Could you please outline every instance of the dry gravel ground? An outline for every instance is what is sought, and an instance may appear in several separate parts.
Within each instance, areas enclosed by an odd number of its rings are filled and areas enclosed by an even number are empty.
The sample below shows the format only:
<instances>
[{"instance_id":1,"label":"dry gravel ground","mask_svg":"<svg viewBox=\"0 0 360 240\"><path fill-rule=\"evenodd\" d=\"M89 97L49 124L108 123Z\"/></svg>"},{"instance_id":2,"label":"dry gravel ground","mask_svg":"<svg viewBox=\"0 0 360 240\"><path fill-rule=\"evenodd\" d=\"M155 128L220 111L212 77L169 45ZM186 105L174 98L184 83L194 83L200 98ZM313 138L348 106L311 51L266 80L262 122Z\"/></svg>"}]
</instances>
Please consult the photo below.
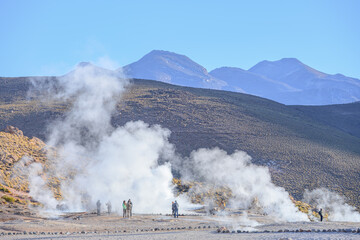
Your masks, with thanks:
<instances>
[{"instance_id":1,"label":"dry gravel ground","mask_svg":"<svg viewBox=\"0 0 360 240\"><path fill-rule=\"evenodd\" d=\"M106 240L119 240L123 239L130 240L146 239L153 240L181 239L188 240L199 240L204 239L208 240L215 239L265 239L271 240L288 239L302 239L307 240L312 239L316 240L325 239L323 240L330 239L359 239L359 234L331 233L287 233L289 234L281 233L272 233L262 234L264 233L234 234L231 233L227 234L219 234L214 232L204 231L179 231L177 232L168 232L146 233L132 233L124 234L120 233L108 234L83 234L62 236L50 235L28 236L5 236L4 240L5 239L55 239L74 239L83 240L87 239Z\"/></svg>"},{"instance_id":2,"label":"dry gravel ground","mask_svg":"<svg viewBox=\"0 0 360 240\"><path fill-rule=\"evenodd\" d=\"M268 217L255 214L248 214L249 220L244 220L241 214L234 214L225 217L219 216L213 217L202 215L191 215L181 216L177 219L163 215L135 215L133 218L125 219L115 214L98 216L88 213L81 213L77 214L68 214L56 219L43 218L34 216L33 217L17 216L0 216L0 239L93 239L110 240L127 239L131 240L144 239L194 239L199 240L204 239L208 240L213 239L360 239L360 233L355 232L360 230L360 223L328 222L313 222L279 223L275 222ZM219 233L217 231L219 226L227 226L231 233ZM251 220L255 220L260 224L256 226L251 224ZM329 230L334 230L334 232L326 232ZM237 230L243 231L237 234ZM305 232L306 230L310 230L312 232ZM254 232L243 232L245 231L256 231ZM303 232L294 232L297 230Z\"/></svg>"}]
</instances>

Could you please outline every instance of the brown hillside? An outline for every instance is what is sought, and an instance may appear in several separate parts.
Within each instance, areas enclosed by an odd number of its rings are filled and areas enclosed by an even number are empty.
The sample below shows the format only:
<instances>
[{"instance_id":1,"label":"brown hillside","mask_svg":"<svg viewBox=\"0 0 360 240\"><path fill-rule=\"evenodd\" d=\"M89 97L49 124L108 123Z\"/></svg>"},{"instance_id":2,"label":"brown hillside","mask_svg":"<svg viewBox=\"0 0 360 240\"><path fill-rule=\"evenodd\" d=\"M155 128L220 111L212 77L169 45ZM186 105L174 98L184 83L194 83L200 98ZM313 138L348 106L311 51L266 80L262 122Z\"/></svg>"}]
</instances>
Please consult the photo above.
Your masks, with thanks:
<instances>
[{"instance_id":1,"label":"brown hillside","mask_svg":"<svg viewBox=\"0 0 360 240\"><path fill-rule=\"evenodd\" d=\"M360 180L360 138L319 120L295 107L282 105L272 101L249 95L231 92L181 87L148 80L134 80L131 88L119 103L118 110L114 115L112 121L114 126L121 125L130 120L142 120L151 124L159 124L170 129L172 133L170 140L176 147L178 152L185 156L195 149L202 147L219 147L231 153L237 149L248 152L253 158L253 163L269 166L275 184L285 187L296 199L300 200L305 189L312 189L320 187L326 187L347 196L350 203L360 207L360 188L357 184ZM6 100L0 101L0 129L9 124L14 125L23 130L27 136L36 136L44 140L46 134L45 125L52 119L62 116L67 108L67 104L50 102L41 103L34 98L31 103L25 100L26 88L19 87L19 91L13 96L6 95ZM27 81L25 77L22 81L15 79L11 87L16 89L17 84L24 87ZM13 80L0 78L0 89Z\"/></svg>"}]
</instances>

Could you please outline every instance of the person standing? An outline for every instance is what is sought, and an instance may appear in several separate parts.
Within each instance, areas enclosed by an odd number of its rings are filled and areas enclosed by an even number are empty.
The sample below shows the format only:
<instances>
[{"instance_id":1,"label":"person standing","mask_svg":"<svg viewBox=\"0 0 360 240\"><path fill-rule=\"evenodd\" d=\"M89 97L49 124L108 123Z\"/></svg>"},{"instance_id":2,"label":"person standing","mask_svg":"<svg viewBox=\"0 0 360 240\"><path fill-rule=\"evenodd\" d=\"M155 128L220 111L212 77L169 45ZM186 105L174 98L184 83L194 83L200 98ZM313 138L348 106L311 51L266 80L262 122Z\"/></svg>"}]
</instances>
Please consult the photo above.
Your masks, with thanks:
<instances>
[{"instance_id":1,"label":"person standing","mask_svg":"<svg viewBox=\"0 0 360 240\"><path fill-rule=\"evenodd\" d=\"M174 202L172 202L172 217L174 214Z\"/></svg>"},{"instance_id":2,"label":"person standing","mask_svg":"<svg viewBox=\"0 0 360 240\"><path fill-rule=\"evenodd\" d=\"M97 208L97 214L99 217L101 208L101 203L99 199L96 204Z\"/></svg>"},{"instance_id":3,"label":"person standing","mask_svg":"<svg viewBox=\"0 0 360 240\"><path fill-rule=\"evenodd\" d=\"M321 210L317 213L320 215L320 220L322 223L323 220L322 209L319 209Z\"/></svg>"},{"instance_id":4,"label":"person standing","mask_svg":"<svg viewBox=\"0 0 360 240\"><path fill-rule=\"evenodd\" d=\"M179 213L178 215L178 213L179 205L175 199L174 206L174 218L178 218Z\"/></svg>"},{"instance_id":5,"label":"person standing","mask_svg":"<svg viewBox=\"0 0 360 240\"><path fill-rule=\"evenodd\" d=\"M126 214L127 210L126 212L127 208L127 205L125 200L124 200L122 205L123 207L123 218L127 217L126 216Z\"/></svg>"},{"instance_id":6,"label":"person standing","mask_svg":"<svg viewBox=\"0 0 360 240\"><path fill-rule=\"evenodd\" d=\"M130 199L129 199L127 203L127 207L128 217L132 217L132 207L133 205Z\"/></svg>"},{"instance_id":7,"label":"person standing","mask_svg":"<svg viewBox=\"0 0 360 240\"><path fill-rule=\"evenodd\" d=\"M111 213L112 208L111 203L109 200L106 204L108 211L109 216Z\"/></svg>"}]
</instances>

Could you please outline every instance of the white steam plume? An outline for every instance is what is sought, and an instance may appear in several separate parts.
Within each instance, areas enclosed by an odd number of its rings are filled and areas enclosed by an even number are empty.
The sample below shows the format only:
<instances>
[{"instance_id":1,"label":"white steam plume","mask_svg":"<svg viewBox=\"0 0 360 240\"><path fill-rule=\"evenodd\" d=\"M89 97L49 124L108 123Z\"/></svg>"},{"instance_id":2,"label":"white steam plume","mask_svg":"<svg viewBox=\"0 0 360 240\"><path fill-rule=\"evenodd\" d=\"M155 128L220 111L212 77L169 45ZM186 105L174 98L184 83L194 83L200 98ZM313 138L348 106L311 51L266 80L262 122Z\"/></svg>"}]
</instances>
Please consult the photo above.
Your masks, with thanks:
<instances>
[{"instance_id":1,"label":"white steam plume","mask_svg":"<svg viewBox=\"0 0 360 240\"><path fill-rule=\"evenodd\" d=\"M237 151L229 156L225 151L215 148L213 149L201 149L192 152L190 157L187 161L187 167L185 171L189 179L201 180L216 186L226 186L230 188L234 198L230 200L232 207L238 208L249 209L256 198L258 202L264 213L268 214L281 221L309 221L307 215L299 211L289 198L289 194L282 188L275 185L271 182L271 177L268 168L251 164L251 157L244 152ZM195 175L197 178L193 179Z\"/></svg>"},{"instance_id":2,"label":"white steam plume","mask_svg":"<svg viewBox=\"0 0 360 240\"><path fill-rule=\"evenodd\" d=\"M124 126L114 129L111 125L111 116L128 82L122 78L117 77L114 72L83 63L68 75L58 78L56 82L44 84L34 81L37 90L48 92L52 98L72 102L72 106L63 119L56 121L49 126L50 132L48 144L56 147L58 154L56 161L56 172L57 176L66 178L62 182L61 190L64 198L62 202L72 211L82 210L88 208L94 208L96 200L100 200L104 204L110 200L115 210L120 211L123 200L132 199L135 212L151 213L156 212L169 212L171 202L174 198L171 185L172 176L170 163L159 165L159 160L164 158L172 152L173 147L168 141L170 131L159 126L150 126L141 121L128 123ZM33 191L31 195L36 199L42 202L38 192Z\"/></svg>"},{"instance_id":3,"label":"white steam plume","mask_svg":"<svg viewBox=\"0 0 360 240\"><path fill-rule=\"evenodd\" d=\"M32 196L36 196L37 198L36 200L43 204L42 210L42 214L45 215L51 214L52 215L56 209L56 205L58 204L57 200L55 199L44 178L43 174L44 174L42 165L39 163L33 162L35 163L30 164L28 168L29 172L29 195ZM47 212L48 210L52 211L51 213Z\"/></svg>"},{"instance_id":4,"label":"white steam plume","mask_svg":"<svg viewBox=\"0 0 360 240\"><path fill-rule=\"evenodd\" d=\"M76 199L80 192L85 192L95 202L98 198L104 203L109 200L116 206L120 207L122 200L132 199L135 211L144 213L161 212L169 212L169 204L173 197L171 185L172 176L171 169L169 164L158 165L158 160L161 156L162 150L168 142L169 131L158 126L150 126L140 121L136 122L129 122L124 126L117 129L109 135L104 137L95 151L91 151L91 160L87 162L86 167L82 172L77 174L73 180L63 187L66 203L69 206L76 202L80 204ZM70 188L71 192L65 190Z\"/></svg>"},{"instance_id":5,"label":"white steam plume","mask_svg":"<svg viewBox=\"0 0 360 240\"><path fill-rule=\"evenodd\" d=\"M49 189L46 174L41 163L36 162L31 158L27 156L23 156L21 160L15 163L12 173L11 178L19 180L21 184L26 182L21 182L26 180L29 185L29 196L36 196L36 200L42 203L42 205L39 209L42 215L52 216L55 212L53 211L58 203L54 196L53 192Z\"/></svg>"},{"instance_id":6,"label":"white steam plume","mask_svg":"<svg viewBox=\"0 0 360 240\"><path fill-rule=\"evenodd\" d=\"M328 213L329 215L328 219L331 221L359 222L360 222L360 213L356 211L355 207L351 206L346 203L344 198L338 194L330 191L324 188L319 188L321 189L316 189L312 191L305 190L304 197L304 201L308 203L317 207L319 211L321 207L323 210L323 214Z\"/></svg>"}]
</instances>

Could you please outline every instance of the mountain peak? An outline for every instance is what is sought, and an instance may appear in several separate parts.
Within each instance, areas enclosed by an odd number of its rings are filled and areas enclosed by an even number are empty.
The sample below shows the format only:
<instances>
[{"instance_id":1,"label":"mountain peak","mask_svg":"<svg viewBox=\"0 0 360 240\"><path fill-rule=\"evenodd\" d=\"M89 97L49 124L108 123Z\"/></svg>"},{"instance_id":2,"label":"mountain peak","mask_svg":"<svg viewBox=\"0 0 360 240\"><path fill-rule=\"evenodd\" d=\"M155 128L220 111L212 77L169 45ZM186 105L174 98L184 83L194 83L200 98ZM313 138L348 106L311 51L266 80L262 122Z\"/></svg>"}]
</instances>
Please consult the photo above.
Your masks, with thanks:
<instances>
[{"instance_id":1,"label":"mountain peak","mask_svg":"<svg viewBox=\"0 0 360 240\"><path fill-rule=\"evenodd\" d=\"M205 68L192 60L189 57L172 52L160 50L153 50L147 54L138 61L123 67L124 73L130 78L138 78L156 80L174 84L196 87L214 88L219 89L227 84L225 82L214 78L209 74Z\"/></svg>"},{"instance_id":2,"label":"mountain peak","mask_svg":"<svg viewBox=\"0 0 360 240\"><path fill-rule=\"evenodd\" d=\"M178 54L173 52L162 50L155 50L157 49L153 50L146 55L160 55L167 54L180 55Z\"/></svg>"},{"instance_id":3,"label":"mountain peak","mask_svg":"<svg viewBox=\"0 0 360 240\"><path fill-rule=\"evenodd\" d=\"M277 62L287 63L298 64L304 64L296 58L283 58L277 61L274 62Z\"/></svg>"},{"instance_id":4,"label":"mountain peak","mask_svg":"<svg viewBox=\"0 0 360 240\"><path fill-rule=\"evenodd\" d=\"M81 62L77 64L76 67L84 67L95 66L90 62Z\"/></svg>"},{"instance_id":5,"label":"mountain peak","mask_svg":"<svg viewBox=\"0 0 360 240\"><path fill-rule=\"evenodd\" d=\"M302 63L302 62L295 58L282 58L282 59L274 61L270 61L266 60L260 62L248 70L251 71L255 71L256 69L263 68L267 68L272 67L270 68L282 67L280 68L287 67L293 67L306 66L306 65Z\"/></svg>"},{"instance_id":6,"label":"mountain peak","mask_svg":"<svg viewBox=\"0 0 360 240\"><path fill-rule=\"evenodd\" d=\"M302 62L295 58L282 58L282 59L274 61L264 61L260 62L248 70L250 72L262 75L272 79L279 80L287 76L296 72L308 72L309 74L318 75L322 74L314 69L313 69L302 63Z\"/></svg>"},{"instance_id":7,"label":"mountain peak","mask_svg":"<svg viewBox=\"0 0 360 240\"><path fill-rule=\"evenodd\" d=\"M90 68L94 70L94 71L101 72L99 71L109 73L113 72L113 71L106 68L101 67L94 64L90 62L81 62L76 65L75 69L84 68Z\"/></svg>"},{"instance_id":8,"label":"mountain peak","mask_svg":"<svg viewBox=\"0 0 360 240\"><path fill-rule=\"evenodd\" d=\"M153 50L147 54L141 59L139 60L145 60L145 59L153 61L155 57L157 59L162 59L163 61L166 59L176 61L180 61L184 63L187 62L193 64L198 64L194 62L191 59L184 55L183 55L173 52L162 50Z\"/></svg>"},{"instance_id":9,"label":"mountain peak","mask_svg":"<svg viewBox=\"0 0 360 240\"><path fill-rule=\"evenodd\" d=\"M105 75L114 76L118 76L118 74L114 71L101 67L97 66L90 62L79 62L75 67L75 68L63 76L63 77L72 76L78 71L84 71L82 70L90 71L88 72L97 75Z\"/></svg>"}]
</instances>

